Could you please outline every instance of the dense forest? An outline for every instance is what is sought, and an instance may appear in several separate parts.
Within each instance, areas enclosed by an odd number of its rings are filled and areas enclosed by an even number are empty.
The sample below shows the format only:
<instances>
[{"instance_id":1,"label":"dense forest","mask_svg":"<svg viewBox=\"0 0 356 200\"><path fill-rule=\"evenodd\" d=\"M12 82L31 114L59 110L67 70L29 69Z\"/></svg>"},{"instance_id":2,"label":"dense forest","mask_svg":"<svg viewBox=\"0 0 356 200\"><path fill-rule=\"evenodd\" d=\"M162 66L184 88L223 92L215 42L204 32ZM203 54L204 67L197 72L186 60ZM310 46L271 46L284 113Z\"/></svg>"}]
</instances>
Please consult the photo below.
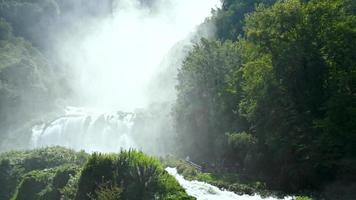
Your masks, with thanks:
<instances>
[{"instance_id":1,"label":"dense forest","mask_svg":"<svg viewBox=\"0 0 356 200\"><path fill-rule=\"evenodd\" d=\"M188 158L210 172L240 174L249 179L263 181L268 189L282 191L286 194L309 194L321 199L356 199L356 0L221 0L221 7L212 9L212 14L197 30L203 32L207 29L215 31L202 38L197 36L192 39L194 45L189 47L184 43L173 48L170 56L176 59L167 64L168 70L156 77L172 94L171 86L175 84L176 97L164 101L163 92L160 88L152 95L161 101L137 113L133 133L141 147L152 146L148 141L160 141L154 148L154 154L163 155L167 152L178 158ZM0 152L27 147L31 136L31 127L36 123L46 121L71 102L75 102L71 80L71 69L57 57L56 52L61 39L79 31L82 24L111 16L116 0L0 0ZM191 199L171 176L167 174L158 160L137 151L124 151L118 154L89 154L56 147L38 150L12 152L0 154L0 199L89 199ZM150 8L153 13L158 0L140 0L141 6ZM176 81L164 76L174 74L177 68Z\"/></svg>"},{"instance_id":2,"label":"dense forest","mask_svg":"<svg viewBox=\"0 0 356 200\"><path fill-rule=\"evenodd\" d=\"M178 75L178 97L174 112L179 140L183 154L201 162L216 163L222 167L229 168L263 179L272 187L290 191L317 190L332 190L332 183L344 188L343 193L355 191L356 163L356 11L356 1L348 0L319 0L251 1L238 0L223 2L222 8L215 11L209 20L216 24L216 38L211 40L202 39L187 56Z\"/></svg>"}]
</instances>

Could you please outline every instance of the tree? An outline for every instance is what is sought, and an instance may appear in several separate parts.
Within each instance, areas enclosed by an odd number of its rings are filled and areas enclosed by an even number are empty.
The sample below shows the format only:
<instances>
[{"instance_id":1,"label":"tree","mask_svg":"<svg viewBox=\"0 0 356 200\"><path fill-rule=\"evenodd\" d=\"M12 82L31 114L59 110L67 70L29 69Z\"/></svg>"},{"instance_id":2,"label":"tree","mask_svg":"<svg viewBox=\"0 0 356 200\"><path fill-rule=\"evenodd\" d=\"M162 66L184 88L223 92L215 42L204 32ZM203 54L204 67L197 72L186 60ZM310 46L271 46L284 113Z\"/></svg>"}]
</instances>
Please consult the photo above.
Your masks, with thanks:
<instances>
[{"instance_id":1,"label":"tree","mask_svg":"<svg viewBox=\"0 0 356 200\"><path fill-rule=\"evenodd\" d=\"M237 103L241 97L239 81L241 63L240 62L239 46L229 41L223 43L216 41L209 41L204 39L198 44L197 44L187 57L178 75L178 95L177 104L175 110L178 135L183 152L194 159L203 160L207 159L212 160L219 158L224 151L225 132L245 130L246 122L237 113L239 108Z\"/></svg>"}]
</instances>

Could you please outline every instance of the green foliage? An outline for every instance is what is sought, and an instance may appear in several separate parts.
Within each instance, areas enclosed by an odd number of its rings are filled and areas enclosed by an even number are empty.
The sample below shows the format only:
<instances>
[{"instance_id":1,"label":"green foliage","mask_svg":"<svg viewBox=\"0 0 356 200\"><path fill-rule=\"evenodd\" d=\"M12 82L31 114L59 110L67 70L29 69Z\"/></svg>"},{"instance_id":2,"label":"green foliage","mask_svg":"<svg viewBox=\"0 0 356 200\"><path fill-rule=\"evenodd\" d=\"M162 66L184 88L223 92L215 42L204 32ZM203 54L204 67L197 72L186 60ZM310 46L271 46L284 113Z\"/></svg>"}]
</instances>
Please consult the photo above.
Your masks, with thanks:
<instances>
[{"instance_id":1,"label":"green foliage","mask_svg":"<svg viewBox=\"0 0 356 200\"><path fill-rule=\"evenodd\" d=\"M0 191L0 199L3 200L10 199L12 193L17 184L17 181L12 177L16 177L14 170L13 170L11 165L10 160L6 159L1 159L0 162L0 186L1 184Z\"/></svg>"},{"instance_id":2,"label":"green foliage","mask_svg":"<svg viewBox=\"0 0 356 200\"><path fill-rule=\"evenodd\" d=\"M62 190L69 180L70 176L74 175L78 172L78 168L76 166L66 165L61 165L63 166L48 169L40 170L35 170L28 173L23 176L12 199L15 200L27 199L40 200L45 200L49 199L58 200L62 198Z\"/></svg>"},{"instance_id":3,"label":"green foliage","mask_svg":"<svg viewBox=\"0 0 356 200\"><path fill-rule=\"evenodd\" d=\"M162 199L191 199L178 184L176 180L165 171L159 161L152 157L147 156L141 152L133 150L128 151L122 151L117 155L93 154L90 158L88 162L84 167L81 174L78 185L78 190L75 199L90 199L105 198L138 200L141 199L154 199L159 196Z\"/></svg>"},{"instance_id":4,"label":"green foliage","mask_svg":"<svg viewBox=\"0 0 356 200\"><path fill-rule=\"evenodd\" d=\"M67 183L60 191L62 195L63 199L67 200L71 200L75 199L76 193L77 193L80 176L81 174L79 170L75 175L70 175Z\"/></svg>"},{"instance_id":5,"label":"green foliage","mask_svg":"<svg viewBox=\"0 0 356 200\"><path fill-rule=\"evenodd\" d=\"M97 198L95 199L100 200L119 200L120 198L121 192L122 194L122 189L116 186L112 186L111 184L103 184L99 186L99 188L95 191Z\"/></svg>"},{"instance_id":6,"label":"green foliage","mask_svg":"<svg viewBox=\"0 0 356 200\"><path fill-rule=\"evenodd\" d=\"M203 39L189 54L184 62L182 67L179 71L178 78L178 96L175 113L179 143L184 156L189 156L195 160L213 159L219 157L223 154L221 147L225 145L224 141L225 133L232 129L243 130L246 125L246 121L239 116L237 112L239 109L237 103L241 97L240 95L241 87L239 83L241 74L240 70L241 62L239 50L239 46L234 43L230 42L223 43L216 41L211 42ZM210 140L217 137L216 141Z\"/></svg>"},{"instance_id":7,"label":"green foliage","mask_svg":"<svg viewBox=\"0 0 356 200\"><path fill-rule=\"evenodd\" d=\"M299 196L295 198L297 199L295 200L312 200L312 198L307 197L303 196Z\"/></svg>"},{"instance_id":8,"label":"green foliage","mask_svg":"<svg viewBox=\"0 0 356 200\"><path fill-rule=\"evenodd\" d=\"M185 179L190 180L196 180L208 183L216 186L222 189L228 190L242 195L245 194L253 195L254 194L258 194L265 197L280 194L277 191L267 190L266 184L250 177L247 177L244 175L236 173L225 173L219 172L215 173L199 172L193 167L186 162L182 160L168 159L163 160L164 165L171 167L175 167L179 174L183 175Z\"/></svg>"},{"instance_id":9,"label":"green foliage","mask_svg":"<svg viewBox=\"0 0 356 200\"><path fill-rule=\"evenodd\" d=\"M29 42L22 38L15 36L13 32L13 24L4 19L2 15L8 12L7 7L2 5L6 2L2 1L0 3L0 133L0 150L14 149L14 147L23 147L28 145L29 139L29 131L31 125L27 125L26 123L30 124L40 116L46 114L55 107L54 103L54 99L59 98L59 93L64 87L59 82L62 78L61 74L56 74L53 70L52 65L47 59L44 54L34 47ZM16 130L12 127L18 127Z\"/></svg>"},{"instance_id":10,"label":"green foliage","mask_svg":"<svg viewBox=\"0 0 356 200\"><path fill-rule=\"evenodd\" d=\"M123 151L118 154L106 154L94 153L89 157L85 152L77 152L59 147L48 148L26 151L11 152L0 154L0 184L5 187L0 187L0 200L6 200L10 199L17 200L25 199L48 200L64 199L68 200L79 199L92 199L105 200L128 199L132 200L139 199L145 200L150 199L191 200L195 198L193 198L187 195L184 190L173 177L168 174L158 160L152 157L147 156L141 152L133 150L127 151Z\"/></svg>"},{"instance_id":11,"label":"green foliage","mask_svg":"<svg viewBox=\"0 0 356 200\"><path fill-rule=\"evenodd\" d=\"M171 167L176 168L178 173L185 177L185 178L190 179L193 177L197 176L199 174L197 170L193 166L189 165L186 161L177 159L175 159L167 157L168 158L163 159L162 162L166 167Z\"/></svg>"},{"instance_id":12,"label":"green foliage","mask_svg":"<svg viewBox=\"0 0 356 200\"><path fill-rule=\"evenodd\" d=\"M260 7L251 15L247 19L246 31L247 39L245 43L246 49L244 54L245 60L244 77L247 82L244 88L247 98L241 103L244 113L255 126L259 141L267 145L262 151L267 152L265 156L273 158L276 166L281 166L280 170L269 169L267 173L282 177L279 184L289 185L292 190L302 187L320 187L319 182L327 181L335 178L336 172L341 163L337 160L347 158L353 151L345 148L355 145L351 132L355 129L355 124L352 119L353 101L354 97L342 89L350 86L334 83L340 80L352 80L355 61L350 44L355 43L349 38L355 36L356 31L351 28L356 21L351 7L355 5L347 1L311 1L307 3L296 0L278 2L270 8ZM340 106L337 112L342 122L334 131L341 133L334 137L329 137L331 133L318 127L332 126L332 122L324 124L333 108L329 103L334 100L334 95L338 96L338 101L335 105ZM256 72L265 69L269 70L264 74L260 75L263 84L256 82ZM268 57L269 61L260 63L256 67L256 51L259 58ZM302 168L309 168L308 172L300 170ZM338 78L333 75L336 69L337 73ZM342 73L348 76L339 77ZM338 41L337 45L330 41ZM351 111L341 111L346 108ZM337 145L343 143L342 147Z\"/></svg>"},{"instance_id":13,"label":"green foliage","mask_svg":"<svg viewBox=\"0 0 356 200\"><path fill-rule=\"evenodd\" d=\"M213 21L216 27L216 34L218 39L222 41L230 40L237 41L238 37L244 35L245 15L251 13L255 10L255 6L259 4L269 5L273 4L276 0L222 0L222 7L213 12L213 17L209 20Z\"/></svg>"},{"instance_id":14,"label":"green foliage","mask_svg":"<svg viewBox=\"0 0 356 200\"><path fill-rule=\"evenodd\" d=\"M41 170L43 171L32 171L25 175L20 183L14 196L11 200L34 200L43 199L43 198L46 194L50 188L46 188L49 184L52 179L54 174L53 171Z\"/></svg>"},{"instance_id":15,"label":"green foliage","mask_svg":"<svg viewBox=\"0 0 356 200\"><path fill-rule=\"evenodd\" d=\"M28 151L14 151L0 154L0 184L5 187L0 187L0 200L7 200L12 197L17 198L25 198L33 183L38 188L32 191L31 198L39 198L39 193L43 191L42 196L48 195L57 196L58 198L60 191L65 185L71 175L75 175L78 170L78 166L82 165L86 162L88 155L83 152L77 152L59 147L50 147L52 148L47 148ZM14 194L17 189L17 195Z\"/></svg>"},{"instance_id":16,"label":"green foliage","mask_svg":"<svg viewBox=\"0 0 356 200\"><path fill-rule=\"evenodd\" d=\"M183 200L193 200L196 198L187 195L185 191L184 190L175 179L175 178L169 175L169 174L165 172L160 175L160 176L158 184L159 189L159 193L157 196L160 198L158 199L176 200L174 199Z\"/></svg>"},{"instance_id":17,"label":"green foliage","mask_svg":"<svg viewBox=\"0 0 356 200\"><path fill-rule=\"evenodd\" d=\"M235 151L241 151L246 149L250 149L256 142L256 140L252 135L245 133L247 132L243 132L241 133L236 133L228 134L228 145Z\"/></svg>"},{"instance_id":18,"label":"green foliage","mask_svg":"<svg viewBox=\"0 0 356 200\"><path fill-rule=\"evenodd\" d=\"M131 151L127 151L125 152L121 152L118 157L116 167L118 178L125 187L122 195L124 199L149 199L154 198L155 194L157 190L160 176L163 172L163 169L159 161L151 157L147 156L141 152Z\"/></svg>"},{"instance_id":19,"label":"green foliage","mask_svg":"<svg viewBox=\"0 0 356 200\"><path fill-rule=\"evenodd\" d=\"M241 132L243 133L237 133L227 134L228 147L226 151L225 157L229 160L230 163L235 164L235 166L241 169L242 168L243 170L245 163L245 158L246 160L248 154L253 152L255 150L257 141L256 140L252 135L245 132Z\"/></svg>"},{"instance_id":20,"label":"green foliage","mask_svg":"<svg viewBox=\"0 0 356 200\"><path fill-rule=\"evenodd\" d=\"M68 185L70 178L76 175L77 174L79 174L79 169L77 166L69 165L64 165L62 166L57 168L55 175L53 178L50 192L45 196L48 199L61 199L64 194L63 189Z\"/></svg>"},{"instance_id":21,"label":"green foliage","mask_svg":"<svg viewBox=\"0 0 356 200\"><path fill-rule=\"evenodd\" d=\"M68 84L70 77L69 75L70 71L60 60L56 52L61 41L59 39L72 32L73 30L78 31L78 24L87 23L94 18L98 18L111 15L113 0L94 0L89 3L85 0L79 0L74 2L70 0L1 0L0 3L0 151L5 151L15 149L21 149L28 147L30 138L30 130L32 126L47 117L50 113L55 112L58 108L58 104L69 99L72 90Z\"/></svg>"},{"instance_id":22,"label":"green foliage","mask_svg":"<svg viewBox=\"0 0 356 200\"><path fill-rule=\"evenodd\" d=\"M34 170L38 170L55 167L66 164L83 165L87 160L88 154L82 151L80 152L75 152L74 150L70 150L62 147L50 147L46 148L24 151L13 151L0 154L0 158L1 160L5 159L9 159L12 165L15 165L20 168L27 172Z\"/></svg>"},{"instance_id":23,"label":"green foliage","mask_svg":"<svg viewBox=\"0 0 356 200\"><path fill-rule=\"evenodd\" d=\"M81 174L78 185L78 191L76 195L76 199L89 199L90 196L95 194L95 191L98 189L99 185L109 181L113 181L114 177L114 157L110 155L102 155L95 152L89 159L82 171Z\"/></svg>"},{"instance_id":24,"label":"green foliage","mask_svg":"<svg viewBox=\"0 0 356 200\"><path fill-rule=\"evenodd\" d=\"M84 17L87 22L94 17L106 16L111 13L112 0L99 0L88 2L84 0L79 0L75 2L68 0L4 0L0 2L0 18L3 18L10 23L13 28L15 35L22 37L31 42L36 47L42 50L50 48L59 35L55 34L58 32L65 33L75 25L73 24L80 23L82 19L78 16ZM62 30L62 26L67 26L66 31ZM101 7L97 5L101 3Z\"/></svg>"},{"instance_id":25,"label":"green foliage","mask_svg":"<svg viewBox=\"0 0 356 200\"><path fill-rule=\"evenodd\" d=\"M331 182L337 180L346 183L356 183L354 165L356 158L356 139L355 135L356 125L356 75L356 59L355 55L356 33L355 1L347 0L315 0L305 1L301 0L261 1L225 0L222 8L217 10L211 20L217 25L217 41L201 40L187 56L179 73L177 90L178 96L175 112L177 133L185 156L189 155L196 162L224 163L221 169L232 167L267 182L269 187L286 191L321 190Z\"/></svg>"}]
</instances>

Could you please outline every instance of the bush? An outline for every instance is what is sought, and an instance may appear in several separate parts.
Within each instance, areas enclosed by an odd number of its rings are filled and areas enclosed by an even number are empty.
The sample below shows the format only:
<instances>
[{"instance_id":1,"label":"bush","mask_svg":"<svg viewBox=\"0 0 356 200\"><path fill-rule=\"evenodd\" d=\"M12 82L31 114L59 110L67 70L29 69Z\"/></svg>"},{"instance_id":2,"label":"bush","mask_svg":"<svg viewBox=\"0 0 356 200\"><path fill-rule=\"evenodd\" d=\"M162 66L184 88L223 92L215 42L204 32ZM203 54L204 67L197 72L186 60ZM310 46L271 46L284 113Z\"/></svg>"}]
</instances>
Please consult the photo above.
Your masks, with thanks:
<instances>
[{"instance_id":1,"label":"bush","mask_svg":"<svg viewBox=\"0 0 356 200\"><path fill-rule=\"evenodd\" d=\"M84 164L87 160L88 154L82 151L80 152L76 152L72 150L61 147L49 147L47 148L43 148L34 150L24 151L13 151L1 154L0 155L0 160L6 159L10 160L11 164L17 166L27 172L34 170L38 170L60 166L66 164L71 164L80 165Z\"/></svg>"},{"instance_id":2,"label":"bush","mask_svg":"<svg viewBox=\"0 0 356 200\"><path fill-rule=\"evenodd\" d=\"M20 184L26 184L21 187L26 188L27 181L31 181L38 182L38 178L34 179L32 172L35 173L47 173L50 171L55 175L54 180L54 190L48 191L47 190L46 195L50 195L59 196L62 186L66 180L66 173L74 173L73 170L77 170L78 166L82 165L86 162L88 155L84 152L75 152L75 151L60 147L51 147L47 148L25 151L13 151L0 154L0 200L7 200L14 196L17 187L19 190ZM55 174L59 170L58 172L63 174Z\"/></svg>"},{"instance_id":3,"label":"bush","mask_svg":"<svg viewBox=\"0 0 356 200\"><path fill-rule=\"evenodd\" d=\"M125 187L122 195L124 199L149 199L153 198L158 189L158 185L160 176L163 172L163 168L158 160L152 157L147 156L141 152L135 151L124 151L119 154L117 161L116 167L118 179Z\"/></svg>"},{"instance_id":4,"label":"bush","mask_svg":"<svg viewBox=\"0 0 356 200\"><path fill-rule=\"evenodd\" d=\"M295 200L312 200L312 198L307 197L303 196L299 196L295 198L297 199Z\"/></svg>"},{"instance_id":5,"label":"bush","mask_svg":"<svg viewBox=\"0 0 356 200\"><path fill-rule=\"evenodd\" d=\"M176 180L166 172L160 162L155 158L148 156L141 152L132 150L128 151L123 151L118 154L105 154L95 153L90 156L82 152L77 153L70 150L58 147L27 151L11 152L0 155L0 200L7 200L11 198L13 200L54 200L58 199L99 200L139 200L154 199L189 200L194 198L188 196Z\"/></svg>"},{"instance_id":6,"label":"bush","mask_svg":"<svg viewBox=\"0 0 356 200\"><path fill-rule=\"evenodd\" d=\"M97 198L96 199L94 198L92 199L99 200L120 200L121 192L122 194L122 189L117 186L114 185L114 186L110 183L105 183L101 185L100 185L98 189L95 192Z\"/></svg>"},{"instance_id":7,"label":"bush","mask_svg":"<svg viewBox=\"0 0 356 200\"><path fill-rule=\"evenodd\" d=\"M11 195L16 187L17 183L16 178L13 177L17 177L16 176L12 167L9 159L2 159L4 160L0 160L0 186L1 184L0 191L0 200L5 200L10 199Z\"/></svg>"},{"instance_id":8,"label":"bush","mask_svg":"<svg viewBox=\"0 0 356 200\"><path fill-rule=\"evenodd\" d=\"M164 171L163 175L162 173L159 180L159 190L160 196L159 194L159 199L170 200L193 200L196 198L187 195L185 191L179 184L175 179L175 178L170 175Z\"/></svg>"},{"instance_id":9,"label":"bush","mask_svg":"<svg viewBox=\"0 0 356 200\"><path fill-rule=\"evenodd\" d=\"M65 200L70 200L75 199L78 188L79 180L81 173L82 172L78 172L74 175L69 175L70 177L67 183L64 188L60 190L63 198Z\"/></svg>"},{"instance_id":10,"label":"bush","mask_svg":"<svg viewBox=\"0 0 356 200\"><path fill-rule=\"evenodd\" d=\"M61 199L62 193L63 188L66 186L70 178L74 175L79 171L78 167L70 165L66 165L58 168L57 168L50 187L49 186L50 190L47 191L44 195L45 199L50 199L52 200L59 199L57 200Z\"/></svg>"},{"instance_id":11,"label":"bush","mask_svg":"<svg viewBox=\"0 0 356 200\"><path fill-rule=\"evenodd\" d=\"M185 178L189 179L195 177L199 174L197 170L192 166L190 165L186 162L182 160L170 159L169 157L168 159L164 159L163 162L166 167L174 167L176 168L178 173L184 176Z\"/></svg>"},{"instance_id":12,"label":"bush","mask_svg":"<svg viewBox=\"0 0 356 200\"><path fill-rule=\"evenodd\" d=\"M90 199L90 196L94 195L95 196L95 192L98 188L100 184L110 181L114 181L114 157L109 155L94 153L89 159L87 163L84 167L81 174L78 185L78 191L76 195L75 199L79 200Z\"/></svg>"},{"instance_id":13,"label":"bush","mask_svg":"<svg viewBox=\"0 0 356 200\"><path fill-rule=\"evenodd\" d=\"M116 156L112 155L98 154L94 153L90 158L88 162L84 167L80 177L76 199L80 200L87 199L92 199L107 198L112 199L139 200L154 199L158 197L161 199L192 199L185 192L184 190L173 177L168 174L158 160L152 157L148 156L141 152L133 150L119 152L121 153Z\"/></svg>"},{"instance_id":14,"label":"bush","mask_svg":"<svg viewBox=\"0 0 356 200\"><path fill-rule=\"evenodd\" d=\"M54 174L53 170L44 170L42 171L33 171L25 175L23 179L19 185L15 194L12 199L13 200L35 200L42 199L43 196L49 191L51 191L51 188L45 188L49 186L50 182L53 178Z\"/></svg>"}]
</instances>

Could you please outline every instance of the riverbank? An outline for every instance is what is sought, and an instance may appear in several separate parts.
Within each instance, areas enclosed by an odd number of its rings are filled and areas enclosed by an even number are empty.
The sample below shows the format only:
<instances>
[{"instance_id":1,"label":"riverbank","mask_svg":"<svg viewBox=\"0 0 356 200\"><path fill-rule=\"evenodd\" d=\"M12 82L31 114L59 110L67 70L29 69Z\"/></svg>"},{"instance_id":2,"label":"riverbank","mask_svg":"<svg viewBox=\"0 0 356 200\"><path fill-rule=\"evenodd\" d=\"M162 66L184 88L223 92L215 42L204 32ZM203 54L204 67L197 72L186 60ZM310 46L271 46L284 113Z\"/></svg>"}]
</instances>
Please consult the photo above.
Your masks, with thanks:
<instances>
[{"instance_id":1,"label":"riverbank","mask_svg":"<svg viewBox=\"0 0 356 200\"><path fill-rule=\"evenodd\" d=\"M233 192L238 195L258 195L263 198L272 197L282 199L286 197L291 195L281 191L272 190L267 187L266 183L258 180L255 180L250 177L235 173L220 173L202 172L197 169L193 166L183 160L172 159L162 159L161 161L165 167L172 167L176 168L178 173L184 177L187 180L193 181L194 180L204 182L212 185L217 187L222 190L227 190ZM312 198L305 196L297 196L293 199L300 200L311 200Z\"/></svg>"}]
</instances>

